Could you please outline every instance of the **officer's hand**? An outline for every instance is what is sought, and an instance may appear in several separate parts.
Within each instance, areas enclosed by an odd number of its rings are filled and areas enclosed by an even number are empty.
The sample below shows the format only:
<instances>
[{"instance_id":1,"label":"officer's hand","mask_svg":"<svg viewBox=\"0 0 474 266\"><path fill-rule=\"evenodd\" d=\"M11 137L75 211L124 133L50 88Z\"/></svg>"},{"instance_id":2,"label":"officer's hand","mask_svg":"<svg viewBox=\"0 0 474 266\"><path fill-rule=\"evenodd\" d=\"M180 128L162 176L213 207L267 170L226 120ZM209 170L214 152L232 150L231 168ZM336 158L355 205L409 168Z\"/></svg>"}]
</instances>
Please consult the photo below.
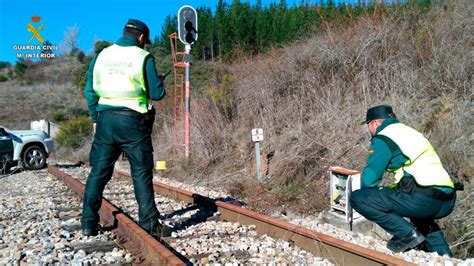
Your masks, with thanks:
<instances>
[{"instance_id":1,"label":"officer's hand","mask_svg":"<svg viewBox=\"0 0 474 266\"><path fill-rule=\"evenodd\" d=\"M167 76L168 75L162 74L160 75L159 76L159 77L162 82L164 82Z\"/></svg>"},{"instance_id":2,"label":"officer's hand","mask_svg":"<svg viewBox=\"0 0 474 266\"><path fill-rule=\"evenodd\" d=\"M159 77L162 82L164 82L166 78L171 72L171 71L171 70L167 72L169 73L164 74L163 72L160 76L159 74Z\"/></svg>"}]
</instances>

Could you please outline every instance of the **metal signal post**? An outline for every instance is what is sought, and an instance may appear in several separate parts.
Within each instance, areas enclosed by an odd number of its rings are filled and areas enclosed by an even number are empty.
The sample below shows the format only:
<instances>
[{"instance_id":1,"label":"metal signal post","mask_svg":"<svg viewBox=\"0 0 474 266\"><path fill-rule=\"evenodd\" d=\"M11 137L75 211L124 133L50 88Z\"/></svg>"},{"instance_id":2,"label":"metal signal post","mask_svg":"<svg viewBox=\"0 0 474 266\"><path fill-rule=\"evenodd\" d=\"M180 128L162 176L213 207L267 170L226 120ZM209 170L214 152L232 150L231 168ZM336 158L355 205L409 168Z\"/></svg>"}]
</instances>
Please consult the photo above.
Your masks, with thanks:
<instances>
[{"instance_id":1,"label":"metal signal post","mask_svg":"<svg viewBox=\"0 0 474 266\"><path fill-rule=\"evenodd\" d=\"M189 158L190 150L190 91L190 67L192 64L191 45L198 39L197 11L192 7L187 5L180 8L178 12L178 34L174 33L170 35L173 62L175 78L175 82L174 86L175 92L173 118L173 149L175 158L176 158L180 147L184 147L184 152L185 158ZM185 45L185 53L177 51L177 38ZM182 60L178 60L178 56L182 56ZM184 113L183 110L183 97L184 99ZM183 68L184 70L184 81L183 78ZM184 96L183 93L183 86L184 88Z\"/></svg>"},{"instance_id":2,"label":"metal signal post","mask_svg":"<svg viewBox=\"0 0 474 266\"><path fill-rule=\"evenodd\" d=\"M184 57L185 65L185 158L189 158L190 144L190 64L192 63L192 59L190 54L191 46L192 45L186 44L185 47L185 53Z\"/></svg>"}]
</instances>

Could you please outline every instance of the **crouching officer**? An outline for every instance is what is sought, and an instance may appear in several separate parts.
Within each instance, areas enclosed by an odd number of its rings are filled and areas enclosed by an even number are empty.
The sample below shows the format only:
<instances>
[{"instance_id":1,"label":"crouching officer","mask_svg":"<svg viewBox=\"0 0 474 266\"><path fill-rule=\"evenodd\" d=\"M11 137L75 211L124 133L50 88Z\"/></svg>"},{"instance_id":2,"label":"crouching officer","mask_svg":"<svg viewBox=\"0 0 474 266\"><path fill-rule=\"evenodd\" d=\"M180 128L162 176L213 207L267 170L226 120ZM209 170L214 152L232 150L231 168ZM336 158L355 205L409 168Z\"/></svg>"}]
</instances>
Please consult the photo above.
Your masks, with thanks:
<instances>
[{"instance_id":1,"label":"crouching officer","mask_svg":"<svg viewBox=\"0 0 474 266\"><path fill-rule=\"evenodd\" d=\"M94 123L95 134L90 153L90 163L92 168L87 180L84 196L81 223L84 236L97 235L99 229L99 215L104 187L111 178L114 170L114 164L123 151L129 160L133 181L135 197L139 208L139 223L142 228L159 237L161 232L160 215L155 204L152 182L153 160L153 150L151 136L151 131L154 119L154 109L149 108L149 100L160 100L166 95L163 83L164 77L157 75L154 58L143 49L145 45L150 43L149 37L150 31L146 24L139 20L129 19L124 28L122 37L114 44L101 51L90 63L84 95L87 99L90 116Z\"/></svg>"},{"instance_id":2,"label":"crouching officer","mask_svg":"<svg viewBox=\"0 0 474 266\"><path fill-rule=\"evenodd\" d=\"M436 252L441 255L452 256L449 246L440 228L434 220L445 217L452 212L455 202L455 191L453 182L443 166L436 152L428 140L420 133L414 129L399 122L390 106L382 105L368 109L365 122L372 137L367 164L362 173L361 180L361 189L353 192L350 199L351 206L364 217L378 224L393 236L387 243L387 247L394 252L400 252L417 247L421 248L429 252ZM395 173L395 183L387 187L378 187L385 171ZM411 222L407 221L404 217L409 218Z\"/></svg>"}]
</instances>

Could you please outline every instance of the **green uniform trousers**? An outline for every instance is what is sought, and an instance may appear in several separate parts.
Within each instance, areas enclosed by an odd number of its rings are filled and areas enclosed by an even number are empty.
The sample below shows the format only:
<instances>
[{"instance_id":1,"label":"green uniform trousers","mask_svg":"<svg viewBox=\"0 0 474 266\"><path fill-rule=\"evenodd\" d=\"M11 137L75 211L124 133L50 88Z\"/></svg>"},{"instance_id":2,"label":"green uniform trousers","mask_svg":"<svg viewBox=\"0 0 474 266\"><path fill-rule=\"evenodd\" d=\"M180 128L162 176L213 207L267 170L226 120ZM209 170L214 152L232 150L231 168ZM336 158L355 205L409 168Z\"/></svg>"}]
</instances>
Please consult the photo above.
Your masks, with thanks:
<instances>
[{"instance_id":1,"label":"green uniform trousers","mask_svg":"<svg viewBox=\"0 0 474 266\"><path fill-rule=\"evenodd\" d=\"M98 212L101 206L101 200L105 186L111 178L113 173L115 163L123 151L126 155L130 163L132 177L135 197L138 203L139 211L139 223L142 228L150 232L154 230L159 222L159 213L155 205L154 194L152 183L153 173L153 150L150 130L144 125L142 116L117 114L112 112L101 112L98 118L95 135L90 154L90 163L92 168L87 180L83 202L83 211L81 221L82 229L93 229L99 224L99 217Z\"/></svg>"},{"instance_id":2,"label":"green uniform trousers","mask_svg":"<svg viewBox=\"0 0 474 266\"><path fill-rule=\"evenodd\" d=\"M440 200L415 192L408 194L402 191L388 188L364 188L352 192L350 200L351 206L359 213L369 220L378 224L392 235L401 238L408 236L415 228L426 237L424 245L425 250L431 252L436 252L441 255L447 255L452 256L449 246L441 230L434 220L445 217L451 213L453 209L455 201L455 197L450 200ZM409 218L411 222L404 219L405 217Z\"/></svg>"}]
</instances>

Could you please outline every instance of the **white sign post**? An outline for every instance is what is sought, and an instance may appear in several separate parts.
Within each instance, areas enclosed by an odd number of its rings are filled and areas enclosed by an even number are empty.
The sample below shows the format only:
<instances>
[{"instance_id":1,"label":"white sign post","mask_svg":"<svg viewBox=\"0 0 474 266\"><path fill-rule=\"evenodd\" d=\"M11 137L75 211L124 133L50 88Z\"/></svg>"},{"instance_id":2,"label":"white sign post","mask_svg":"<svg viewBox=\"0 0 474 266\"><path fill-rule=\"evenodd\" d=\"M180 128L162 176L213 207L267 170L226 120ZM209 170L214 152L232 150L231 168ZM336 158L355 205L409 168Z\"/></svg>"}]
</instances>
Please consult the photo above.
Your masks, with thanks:
<instances>
[{"instance_id":1,"label":"white sign post","mask_svg":"<svg viewBox=\"0 0 474 266\"><path fill-rule=\"evenodd\" d=\"M263 129L261 128L255 128L251 130L252 137L252 141L255 143L256 163L257 179L260 180L261 178L261 168L260 151L259 142L263 140L264 139L263 134Z\"/></svg>"}]
</instances>

